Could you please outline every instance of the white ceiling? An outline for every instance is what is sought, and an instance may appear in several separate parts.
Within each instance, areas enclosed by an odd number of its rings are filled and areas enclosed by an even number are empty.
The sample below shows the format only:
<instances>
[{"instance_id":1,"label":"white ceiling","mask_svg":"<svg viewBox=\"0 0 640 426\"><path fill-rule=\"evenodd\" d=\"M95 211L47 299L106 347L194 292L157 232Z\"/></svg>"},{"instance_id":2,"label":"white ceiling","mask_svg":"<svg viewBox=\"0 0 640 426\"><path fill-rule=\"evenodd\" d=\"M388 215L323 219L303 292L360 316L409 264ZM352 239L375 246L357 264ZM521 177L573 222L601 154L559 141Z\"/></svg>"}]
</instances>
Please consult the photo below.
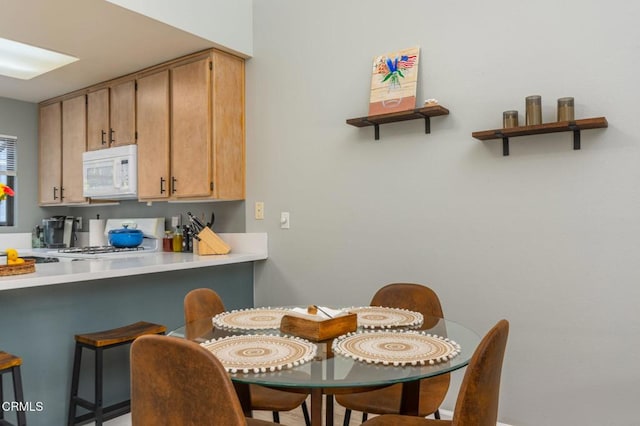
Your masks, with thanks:
<instances>
[{"instance_id":1,"label":"white ceiling","mask_svg":"<svg viewBox=\"0 0 640 426\"><path fill-rule=\"evenodd\" d=\"M29 80L22 80L0 76L0 96L30 102L38 102L117 77L187 54L216 46L213 42L196 36L103 0L3 0L0 16L0 37L6 38L78 57L79 61Z\"/></svg>"}]
</instances>

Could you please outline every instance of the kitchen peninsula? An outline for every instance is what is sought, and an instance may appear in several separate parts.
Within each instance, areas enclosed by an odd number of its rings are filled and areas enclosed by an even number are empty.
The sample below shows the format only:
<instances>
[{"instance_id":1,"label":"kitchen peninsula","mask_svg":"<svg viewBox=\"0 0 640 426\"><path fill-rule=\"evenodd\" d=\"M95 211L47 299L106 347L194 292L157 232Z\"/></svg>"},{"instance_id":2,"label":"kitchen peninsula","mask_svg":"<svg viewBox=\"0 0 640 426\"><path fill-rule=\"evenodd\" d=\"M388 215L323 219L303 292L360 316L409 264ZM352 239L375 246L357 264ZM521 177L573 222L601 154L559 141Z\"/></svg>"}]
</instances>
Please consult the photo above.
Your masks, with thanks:
<instances>
[{"instance_id":1,"label":"kitchen peninsula","mask_svg":"<svg viewBox=\"0 0 640 426\"><path fill-rule=\"evenodd\" d=\"M171 330L183 324L183 298L193 288L208 287L218 292L229 309L252 307L254 300L254 262L267 259L267 234L219 234L233 247L228 255L198 256L187 253L150 253L106 260L90 260L37 264L35 273L0 278L0 320L3 330L0 348L23 358L22 373L25 399L35 405L41 401L43 410L26 413L29 425L64 424L67 412L75 334L109 329L142 320L162 324ZM128 364L129 346L124 346L110 351L105 359L105 406L127 397L129 386ZM92 374L91 362L86 362L81 373L80 392L93 396L89 381Z\"/></svg>"}]
</instances>

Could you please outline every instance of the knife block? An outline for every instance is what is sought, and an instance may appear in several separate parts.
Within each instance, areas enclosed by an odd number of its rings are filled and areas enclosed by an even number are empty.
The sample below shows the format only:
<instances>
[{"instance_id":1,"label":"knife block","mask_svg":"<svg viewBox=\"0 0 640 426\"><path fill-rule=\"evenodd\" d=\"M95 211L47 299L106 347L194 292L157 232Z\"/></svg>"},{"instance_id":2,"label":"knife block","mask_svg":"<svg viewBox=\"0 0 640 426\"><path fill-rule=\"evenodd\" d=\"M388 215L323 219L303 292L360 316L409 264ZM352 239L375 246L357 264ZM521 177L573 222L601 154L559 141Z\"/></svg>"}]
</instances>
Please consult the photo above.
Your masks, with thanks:
<instances>
[{"instance_id":1,"label":"knife block","mask_svg":"<svg viewBox=\"0 0 640 426\"><path fill-rule=\"evenodd\" d=\"M210 229L205 227L198 235L201 241L193 240L193 251L195 255L205 255L228 254L231 250L229 245L225 242Z\"/></svg>"}]
</instances>

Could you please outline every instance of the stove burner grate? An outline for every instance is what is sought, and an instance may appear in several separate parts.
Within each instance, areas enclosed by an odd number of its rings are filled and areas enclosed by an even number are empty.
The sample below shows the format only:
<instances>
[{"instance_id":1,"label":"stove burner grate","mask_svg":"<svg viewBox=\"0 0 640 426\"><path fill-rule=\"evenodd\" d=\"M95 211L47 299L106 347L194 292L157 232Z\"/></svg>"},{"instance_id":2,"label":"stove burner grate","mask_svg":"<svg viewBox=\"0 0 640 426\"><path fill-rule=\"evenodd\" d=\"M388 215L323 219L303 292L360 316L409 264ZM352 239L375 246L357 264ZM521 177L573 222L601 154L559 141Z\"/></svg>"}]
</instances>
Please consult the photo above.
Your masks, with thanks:
<instances>
[{"instance_id":1,"label":"stove burner grate","mask_svg":"<svg viewBox=\"0 0 640 426\"><path fill-rule=\"evenodd\" d=\"M58 251L59 253L78 254L102 254L109 253L132 252L143 251L146 249L142 246L134 247L124 247L120 248L112 246L90 246L86 247L76 247L60 249Z\"/></svg>"}]
</instances>

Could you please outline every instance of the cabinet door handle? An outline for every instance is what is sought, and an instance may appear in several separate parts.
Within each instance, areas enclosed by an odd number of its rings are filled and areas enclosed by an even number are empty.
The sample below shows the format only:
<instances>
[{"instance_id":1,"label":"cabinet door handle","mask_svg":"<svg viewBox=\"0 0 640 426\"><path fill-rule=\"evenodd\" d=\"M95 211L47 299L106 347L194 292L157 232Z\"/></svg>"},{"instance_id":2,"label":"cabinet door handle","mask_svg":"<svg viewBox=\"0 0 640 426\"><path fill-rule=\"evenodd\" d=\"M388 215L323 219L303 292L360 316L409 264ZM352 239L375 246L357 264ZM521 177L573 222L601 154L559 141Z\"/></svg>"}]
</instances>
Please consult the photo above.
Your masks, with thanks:
<instances>
[{"instance_id":1,"label":"cabinet door handle","mask_svg":"<svg viewBox=\"0 0 640 426\"><path fill-rule=\"evenodd\" d=\"M164 185L166 181L167 180L162 177L160 177L160 194L162 194L166 192L166 188L165 190Z\"/></svg>"},{"instance_id":2,"label":"cabinet door handle","mask_svg":"<svg viewBox=\"0 0 640 426\"><path fill-rule=\"evenodd\" d=\"M63 190L64 192L64 187L60 187L60 200L63 201L64 199Z\"/></svg>"},{"instance_id":3,"label":"cabinet door handle","mask_svg":"<svg viewBox=\"0 0 640 426\"><path fill-rule=\"evenodd\" d=\"M53 187L53 200L57 200L58 199L57 194L57 187Z\"/></svg>"},{"instance_id":4,"label":"cabinet door handle","mask_svg":"<svg viewBox=\"0 0 640 426\"><path fill-rule=\"evenodd\" d=\"M171 189L172 194L175 194L176 192L176 184L177 180L176 178L172 176L172 191Z\"/></svg>"},{"instance_id":5,"label":"cabinet door handle","mask_svg":"<svg viewBox=\"0 0 640 426\"><path fill-rule=\"evenodd\" d=\"M109 136L109 143L112 144L115 142L114 135L115 131L111 128L109 130L110 135Z\"/></svg>"},{"instance_id":6,"label":"cabinet door handle","mask_svg":"<svg viewBox=\"0 0 640 426\"><path fill-rule=\"evenodd\" d=\"M101 144L104 145L106 144L105 135L106 137L106 132L103 130L101 130Z\"/></svg>"}]
</instances>

